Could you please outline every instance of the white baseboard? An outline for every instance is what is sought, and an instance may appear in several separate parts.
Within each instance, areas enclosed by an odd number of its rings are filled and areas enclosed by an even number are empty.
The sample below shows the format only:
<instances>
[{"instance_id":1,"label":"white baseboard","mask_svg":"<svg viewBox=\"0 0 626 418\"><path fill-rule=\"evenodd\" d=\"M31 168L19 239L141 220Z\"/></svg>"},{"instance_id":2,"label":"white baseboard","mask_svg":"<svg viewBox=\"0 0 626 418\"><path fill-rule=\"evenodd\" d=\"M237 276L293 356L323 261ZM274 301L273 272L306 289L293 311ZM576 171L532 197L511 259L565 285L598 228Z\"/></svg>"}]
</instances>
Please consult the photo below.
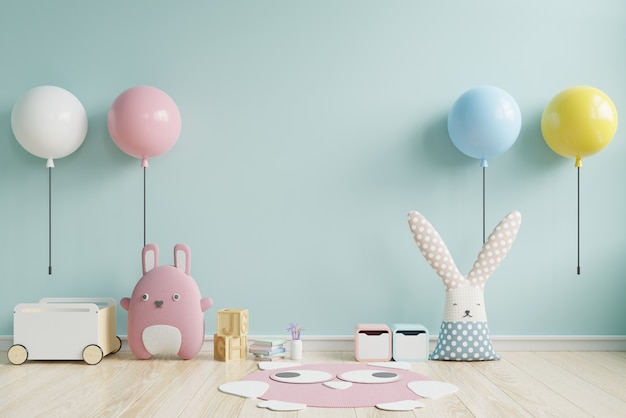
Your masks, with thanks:
<instances>
[{"instance_id":1,"label":"white baseboard","mask_svg":"<svg viewBox=\"0 0 626 418\"><path fill-rule=\"evenodd\" d=\"M626 351L626 335L614 336L595 336L585 335L563 336L548 335L542 336L492 336L492 342L496 351ZM305 351L354 351L354 336L349 334L344 336L302 336ZM430 352L434 349L437 339L437 335L431 335L429 340ZM211 335L210 340L211 351L213 338ZM253 340L254 336L249 336L248 340Z\"/></svg>"},{"instance_id":2,"label":"white baseboard","mask_svg":"<svg viewBox=\"0 0 626 418\"><path fill-rule=\"evenodd\" d=\"M571 335L500 336L491 335L492 342L496 351L626 351L626 335ZM304 351L354 351L354 337L350 334L340 336L303 336ZM13 343L13 336L0 336L0 351L7 351ZM202 350L213 352L213 335L206 335ZM430 335L430 351L433 350L437 339L437 335ZM123 342L122 350L128 351L127 336L120 336ZM249 335L247 340L251 341L262 336L255 336Z\"/></svg>"},{"instance_id":3,"label":"white baseboard","mask_svg":"<svg viewBox=\"0 0 626 418\"><path fill-rule=\"evenodd\" d=\"M524 336L492 336L492 342L496 351L626 351L626 335L558 335ZM431 350L434 348L431 341Z\"/></svg>"}]
</instances>

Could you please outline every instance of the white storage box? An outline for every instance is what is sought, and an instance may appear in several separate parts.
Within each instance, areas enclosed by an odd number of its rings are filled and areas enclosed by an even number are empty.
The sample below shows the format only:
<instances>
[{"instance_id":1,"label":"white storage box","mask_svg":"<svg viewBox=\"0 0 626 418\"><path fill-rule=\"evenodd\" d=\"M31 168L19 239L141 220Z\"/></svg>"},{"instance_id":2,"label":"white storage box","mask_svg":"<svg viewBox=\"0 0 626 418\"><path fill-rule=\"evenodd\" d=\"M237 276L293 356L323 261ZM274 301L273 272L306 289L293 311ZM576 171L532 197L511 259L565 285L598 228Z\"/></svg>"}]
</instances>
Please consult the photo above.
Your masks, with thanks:
<instances>
[{"instance_id":1,"label":"white storage box","mask_svg":"<svg viewBox=\"0 0 626 418\"><path fill-rule=\"evenodd\" d=\"M412 362L427 361L429 352L429 334L427 329L421 324L393 324L392 329L393 339L392 343L393 347L393 359L396 361L407 361Z\"/></svg>"},{"instance_id":2,"label":"white storage box","mask_svg":"<svg viewBox=\"0 0 626 418\"><path fill-rule=\"evenodd\" d=\"M121 340L116 335L116 301L111 298L45 298L36 303L28 303L18 304L14 310L14 344L8 351L9 361L14 364L21 364L27 360L83 360L89 364L98 364L105 355L119 351L121 347Z\"/></svg>"},{"instance_id":3,"label":"white storage box","mask_svg":"<svg viewBox=\"0 0 626 418\"><path fill-rule=\"evenodd\" d=\"M355 356L358 361L366 362L389 361L392 357L392 340L390 328L384 324L357 324L355 331Z\"/></svg>"}]
</instances>

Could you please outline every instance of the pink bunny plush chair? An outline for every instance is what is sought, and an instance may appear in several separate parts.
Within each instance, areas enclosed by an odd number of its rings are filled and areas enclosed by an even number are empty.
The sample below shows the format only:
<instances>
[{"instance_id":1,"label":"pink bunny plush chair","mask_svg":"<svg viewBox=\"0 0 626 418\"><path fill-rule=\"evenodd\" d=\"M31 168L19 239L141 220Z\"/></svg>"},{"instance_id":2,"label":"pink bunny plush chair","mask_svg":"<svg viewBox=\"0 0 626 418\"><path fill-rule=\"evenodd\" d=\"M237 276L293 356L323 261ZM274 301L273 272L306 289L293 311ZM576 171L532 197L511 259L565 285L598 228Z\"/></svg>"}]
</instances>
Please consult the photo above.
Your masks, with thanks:
<instances>
[{"instance_id":1,"label":"pink bunny plush chair","mask_svg":"<svg viewBox=\"0 0 626 418\"><path fill-rule=\"evenodd\" d=\"M184 244L177 244L174 249L174 265L158 266L158 248L156 244L148 244L143 248L142 257L143 275L136 285L130 298L123 298L120 303L123 308L128 311L128 323L127 328L129 348L138 359L148 359L157 354L175 354L186 360L195 357L201 349L204 340L205 330L204 312L212 306L213 302L211 298L202 298L198 286L190 275L190 248Z\"/></svg>"},{"instance_id":2,"label":"pink bunny plush chair","mask_svg":"<svg viewBox=\"0 0 626 418\"><path fill-rule=\"evenodd\" d=\"M443 320L441 324L437 344L429 359L436 360L465 361L496 360L500 358L493 348L488 327L484 298L484 287L488 279L505 257L514 242L521 223L521 214L517 211L511 212L497 225L484 244L469 273L465 276L461 274L440 235L422 214L414 211L409 213L408 220L413 236L422 254L441 279L446 288Z\"/></svg>"}]
</instances>

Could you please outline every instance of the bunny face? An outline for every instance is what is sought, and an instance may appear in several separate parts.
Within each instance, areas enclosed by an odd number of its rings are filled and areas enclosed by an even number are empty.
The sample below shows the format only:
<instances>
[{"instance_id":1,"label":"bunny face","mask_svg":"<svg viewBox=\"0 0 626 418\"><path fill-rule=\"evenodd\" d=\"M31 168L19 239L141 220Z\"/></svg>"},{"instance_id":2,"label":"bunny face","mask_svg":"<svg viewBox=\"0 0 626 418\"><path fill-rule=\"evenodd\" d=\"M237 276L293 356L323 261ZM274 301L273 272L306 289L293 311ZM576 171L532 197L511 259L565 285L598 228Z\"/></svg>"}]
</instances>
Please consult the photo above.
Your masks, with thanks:
<instances>
[{"instance_id":1,"label":"bunny face","mask_svg":"<svg viewBox=\"0 0 626 418\"><path fill-rule=\"evenodd\" d=\"M200 307L201 294L198 287L191 277L172 266L158 266L144 275L135 286L130 300L129 307L142 318L146 320L146 326L150 321L159 323L180 322L179 317L185 317L194 312L201 312ZM153 318L148 320L149 316Z\"/></svg>"},{"instance_id":2,"label":"bunny face","mask_svg":"<svg viewBox=\"0 0 626 418\"><path fill-rule=\"evenodd\" d=\"M444 309L443 321L452 322L486 322L487 320L484 299L484 292L482 288L473 286L462 286L454 289L449 289L446 293L446 297Z\"/></svg>"}]
</instances>

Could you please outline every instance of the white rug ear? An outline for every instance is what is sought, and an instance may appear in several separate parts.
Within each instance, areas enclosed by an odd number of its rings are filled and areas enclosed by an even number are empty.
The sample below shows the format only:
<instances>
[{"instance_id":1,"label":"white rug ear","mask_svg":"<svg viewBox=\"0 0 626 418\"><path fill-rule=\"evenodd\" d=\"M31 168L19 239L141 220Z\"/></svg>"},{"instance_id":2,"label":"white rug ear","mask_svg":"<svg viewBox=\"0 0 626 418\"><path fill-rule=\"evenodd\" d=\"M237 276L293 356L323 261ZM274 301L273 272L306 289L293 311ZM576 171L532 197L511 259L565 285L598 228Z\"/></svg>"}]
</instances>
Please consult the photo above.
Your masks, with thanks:
<instances>
[{"instance_id":1,"label":"white rug ear","mask_svg":"<svg viewBox=\"0 0 626 418\"><path fill-rule=\"evenodd\" d=\"M416 408L421 408L425 407L425 404L419 401L415 400L405 400L407 401L402 401L387 403L378 404L375 406L379 409L389 411L410 411Z\"/></svg>"},{"instance_id":2,"label":"white rug ear","mask_svg":"<svg viewBox=\"0 0 626 418\"><path fill-rule=\"evenodd\" d=\"M293 403L281 401L273 400L266 401L260 402L257 406L261 408L265 408L269 409L273 411L295 411L304 410L308 405L297 403Z\"/></svg>"},{"instance_id":3,"label":"white rug ear","mask_svg":"<svg viewBox=\"0 0 626 418\"><path fill-rule=\"evenodd\" d=\"M302 365L301 363L287 362L283 362L279 361L275 362L269 361L262 361L258 363L258 368L261 370L271 370L284 368L300 366Z\"/></svg>"},{"instance_id":4,"label":"white rug ear","mask_svg":"<svg viewBox=\"0 0 626 418\"><path fill-rule=\"evenodd\" d=\"M375 362L367 363L368 365L373 366L390 368L397 369L407 370L411 370L411 366L410 363L406 362L397 362L393 361L395 362Z\"/></svg>"},{"instance_id":5,"label":"white rug ear","mask_svg":"<svg viewBox=\"0 0 626 418\"><path fill-rule=\"evenodd\" d=\"M237 381L223 384L219 386L219 391L229 394L239 396L247 398L256 398L264 394L269 388L269 384L265 382L255 381Z\"/></svg>"},{"instance_id":6,"label":"white rug ear","mask_svg":"<svg viewBox=\"0 0 626 418\"><path fill-rule=\"evenodd\" d=\"M455 392L458 390L458 387L452 384L444 382L438 381L415 381L407 384L408 388L416 394L422 397L427 398L435 399Z\"/></svg>"},{"instance_id":7,"label":"white rug ear","mask_svg":"<svg viewBox=\"0 0 626 418\"><path fill-rule=\"evenodd\" d=\"M323 382L323 385L332 389L337 389L341 390L346 389L352 386L352 383L347 381L340 381L335 380L331 381Z\"/></svg>"}]
</instances>

